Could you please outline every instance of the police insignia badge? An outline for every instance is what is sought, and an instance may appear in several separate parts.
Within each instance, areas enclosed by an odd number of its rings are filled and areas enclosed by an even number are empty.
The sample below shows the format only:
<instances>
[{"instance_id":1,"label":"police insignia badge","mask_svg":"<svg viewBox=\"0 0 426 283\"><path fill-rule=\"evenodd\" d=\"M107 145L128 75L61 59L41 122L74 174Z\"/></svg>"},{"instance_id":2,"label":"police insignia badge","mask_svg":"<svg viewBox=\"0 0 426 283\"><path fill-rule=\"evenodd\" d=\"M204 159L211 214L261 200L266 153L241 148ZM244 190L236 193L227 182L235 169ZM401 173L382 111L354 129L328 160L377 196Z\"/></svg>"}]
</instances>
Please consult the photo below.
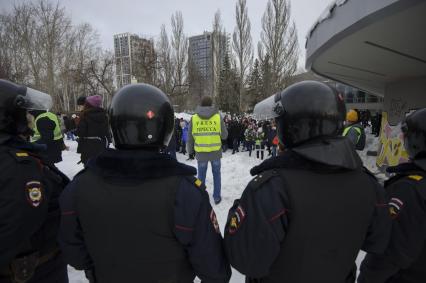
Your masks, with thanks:
<instances>
[{"instance_id":1,"label":"police insignia badge","mask_svg":"<svg viewBox=\"0 0 426 283\"><path fill-rule=\"evenodd\" d=\"M243 222L246 216L246 214L242 207L239 205L234 211L233 215L230 220L228 228L228 232L231 234L235 234Z\"/></svg>"},{"instance_id":2,"label":"police insignia badge","mask_svg":"<svg viewBox=\"0 0 426 283\"><path fill-rule=\"evenodd\" d=\"M38 207L41 203L43 200L43 192L41 183L38 181L31 181L26 184L26 193L28 202L34 207Z\"/></svg>"},{"instance_id":3,"label":"police insignia badge","mask_svg":"<svg viewBox=\"0 0 426 283\"><path fill-rule=\"evenodd\" d=\"M212 209L210 213L210 219L212 224L214 228L217 233L220 233L220 230L216 215L213 209Z\"/></svg>"},{"instance_id":4,"label":"police insignia badge","mask_svg":"<svg viewBox=\"0 0 426 283\"><path fill-rule=\"evenodd\" d=\"M396 198L391 198L390 202L389 203L389 211L392 219L395 219L399 214L404 205L404 204L400 199Z\"/></svg>"}]
</instances>

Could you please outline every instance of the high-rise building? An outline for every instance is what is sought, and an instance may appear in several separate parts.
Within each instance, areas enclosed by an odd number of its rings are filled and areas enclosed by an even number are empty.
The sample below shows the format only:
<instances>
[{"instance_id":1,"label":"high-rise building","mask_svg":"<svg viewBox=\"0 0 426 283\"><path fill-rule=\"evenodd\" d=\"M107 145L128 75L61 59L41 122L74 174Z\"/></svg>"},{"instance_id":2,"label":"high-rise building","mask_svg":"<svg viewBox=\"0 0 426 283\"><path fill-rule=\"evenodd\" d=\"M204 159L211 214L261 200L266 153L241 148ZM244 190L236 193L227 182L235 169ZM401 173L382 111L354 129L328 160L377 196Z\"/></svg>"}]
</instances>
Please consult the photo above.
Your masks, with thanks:
<instances>
[{"instance_id":1,"label":"high-rise building","mask_svg":"<svg viewBox=\"0 0 426 283\"><path fill-rule=\"evenodd\" d=\"M141 82L152 83L154 77L155 55L154 44L152 40L146 39L130 33L124 33L115 35L114 36L115 63L116 69L116 81L118 88L133 82Z\"/></svg>"},{"instance_id":2,"label":"high-rise building","mask_svg":"<svg viewBox=\"0 0 426 283\"><path fill-rule=\"evenodd\" d=\"M211 32L205 32L201 35L193 36L189 38L189 75L192 80L196 80L195 84L191 84L192 92L200 92L197 94L201 96L207 94L213 96L216 94L215 87L219 77L219 72L224 60L227 48L227 41L228 39L226 35L221 35L215 38ZM194 89L199 85L198 89Z\"/></svg>"}]
</instances>

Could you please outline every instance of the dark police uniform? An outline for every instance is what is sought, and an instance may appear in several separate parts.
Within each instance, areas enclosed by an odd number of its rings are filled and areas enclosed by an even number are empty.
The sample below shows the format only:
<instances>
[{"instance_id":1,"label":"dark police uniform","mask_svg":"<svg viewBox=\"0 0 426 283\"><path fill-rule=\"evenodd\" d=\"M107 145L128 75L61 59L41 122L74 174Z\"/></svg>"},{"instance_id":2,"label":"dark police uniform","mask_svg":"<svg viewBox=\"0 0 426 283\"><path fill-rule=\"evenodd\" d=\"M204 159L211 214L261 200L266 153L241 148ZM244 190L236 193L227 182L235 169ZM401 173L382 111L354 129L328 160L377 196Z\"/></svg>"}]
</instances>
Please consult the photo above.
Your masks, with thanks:
<instances>
[{"instance_id":1,"label":"dark police uniform","mask_svg":"<svg viewBox=\"0 0 426 283\"><path fill-rule=\"evenodd\" d=\"M386 246L389 235L390 221L387 216L385 194L383 189L372 176L363 169L358 156L346 140L341 139L322 144L312 144L305 147L288 150L281 156L267 160L251 171L252 175L257 175L249 184L240 199L235 201L234 206L230 209L225 232L225 245L231 265L247 276L247 282L282 282L289 283L300 282L333 283L354 282L356 274L355 260L360 249L373 252L383 251Z\"/></svg>"},{"instance_id":2,"label":"dark police uniform","mask_svg":"<svg viewBox=\"0 0 426 283\"><path fill-rule=\"evenodd\" d=\"M388 172L398 174L385 183L386 190L390 196L389 209L390 215L393 220L392 231L390 243L384 255L378 255L368 254L363 262L361 266L361 271L358 282L391 283L422 283L426 282L426 159L419 159L412 162L388 168Z\"/></svg>"},{"instance_id":3,"label":"dark police uniform","mask_svg":"<svg viewBox=\"0 0 426 283\"><path fill-rule=\"evenodd\" d=\"M210 205L208 195L200 181L192 176L196 173L194 168L180 163L166 154L144 151L107 150L88 164L88 168L77 176L66 189L61 197L62 220L60 238L67 262L78 269L90 270L98 282L193 282L196 275L206 282L228 282L231 273L222 248L222 240L214 211Z\"/></svg>"},{"instance_id":4,"label":"dark police uniform","mask_svg":"<svg viewBox=\"0 0 426 283\"><path fill-rule=\"evenodd\" d=\"M67 269L58 248L56 240L60 221L60 211L58 201L59 196L69 179L53 167L49 167L33 153L37 147L30 143L10 138L0 145L0 279L0 283L19 282L30 282L57 283L68 282Z\"/></svg>"}]
</instances>

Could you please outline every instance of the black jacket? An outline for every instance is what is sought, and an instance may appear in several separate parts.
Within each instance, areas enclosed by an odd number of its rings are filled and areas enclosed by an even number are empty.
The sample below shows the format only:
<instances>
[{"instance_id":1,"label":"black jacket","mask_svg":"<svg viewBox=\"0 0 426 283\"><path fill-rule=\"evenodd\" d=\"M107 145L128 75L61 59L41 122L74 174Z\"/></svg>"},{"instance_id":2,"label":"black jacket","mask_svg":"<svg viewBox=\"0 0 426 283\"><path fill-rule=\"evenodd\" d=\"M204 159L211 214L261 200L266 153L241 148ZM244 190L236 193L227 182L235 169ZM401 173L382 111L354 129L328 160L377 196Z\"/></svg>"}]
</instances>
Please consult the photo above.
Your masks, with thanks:
<instances>
[{"instance_id":1,"label":"black jacket","mask_svg":"<svg viewBox=\"0 0 426 283\"><path fill-rule=\"evenodd\" d=\"M62 161L62 152L65 147L64 142L62 138L58 140L54 140L54 131L56 126L54 121L50 120L47 116L43 118L40 118L37 122L37 128L40 134L41 138L35 142L38 144L43 144L47 146L46 151L40 153L44 156L46 161L52 164L57 163Z\"/></svg>"},{"instance_id":2,"label":"black jacket","mask_svg":"<svg viewBox=\"0 0 426 283\"><path fill-rule=\"evenodd\" d=\"M288 283L303 282L337 283L354 282L356 274L355 260L360 249L373 252L382 252L386 246L389 236L390 222L387 216L386 203L384 191L375 178L363 169L360 160L350 143L345 138L311 143L287 151L281 156L267 160L259 166L252 169L251 173L258 176L249 183L242 196L229 211L228 221L225 230L225 245L231 265L248 277L248 282L284 282Z\"/></svg>"},{"instance_id":3,"label":"black jacket","mask_svg":"<svg viewBox=\"0 0 426 283\"><path fill-rule=\"evenodd\" d=\"M390 198L389 207L390 216L393 220L391 238L388 248L383 255L368 254L363 262L361 266L361 271L358 282L363 283L420 283L426 282L426 159L418 159L413 162L404 164L394 167L389 167L388 172L397 174L385 183L385 186Z\"/></svg>"},{"instance_id":4,"label":"black jacket","mask_svg":"<svg viewBox=\"0 0 426 283\"><path fill-rule=\"evenodd\" d=\"M56 241L60 219L58 198L63 189L68 182L68 178L54 167L48 165L36 155L38 151L38 146L12 137L0 145L0 258L0 282L12 282L5 278L5 270L9 269L10 264L17 258L31 254L38 253L39 258L50 255L58 248ZM50 261L38 266L30 282L68 282L66 265L59 256L52 257Z\"/></svg>"},{"instance_id":5,"label":"black jacket","mask_svg":"<svg viewBox=\"0 0 426 283\"><path fill-rule=\"evenodd\" d=\"M77 127L76 134L79 138L77 152L81 154L81 160L85 165L90 159L95 157L107 148L108 145L111 140L111 137L109 129L108 120L107 114L105 110L101 108L89 108L84 110L81 116L80 121Z\"/></svg>"},{"instance_id":6,"label":"black jacket","mask_svg":"<svg viewBox=\"0 0 426 283\"><path fill-rule=\"evenodd\" d=\"M210 205L208 195L200 181L193 177L196 172L194 168L179 163L168 155L143 151L124 151L108 150L90 162L87 169L78 175L66 189L61 198L62 220L60 240L68 263L78 269L94 270L99 282L192 282L196 274L204 282L228 282L231 272L222 249L222 241L214 212Z\"/></svg>"}]
</instances>

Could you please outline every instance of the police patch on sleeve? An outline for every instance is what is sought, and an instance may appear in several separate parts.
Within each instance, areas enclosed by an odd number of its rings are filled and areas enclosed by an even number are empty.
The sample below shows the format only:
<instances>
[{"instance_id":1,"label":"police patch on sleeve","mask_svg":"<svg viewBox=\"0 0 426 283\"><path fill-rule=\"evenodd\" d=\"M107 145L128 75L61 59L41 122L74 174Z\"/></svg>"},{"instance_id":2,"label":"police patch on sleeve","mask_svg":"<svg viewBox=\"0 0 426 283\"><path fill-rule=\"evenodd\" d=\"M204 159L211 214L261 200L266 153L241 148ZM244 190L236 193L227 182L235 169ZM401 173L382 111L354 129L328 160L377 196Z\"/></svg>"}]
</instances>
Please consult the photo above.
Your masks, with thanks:
<instances>
[{"instance_id":1,"label":"police patch on sleeve","mask_svg":"<svg viewBox=\"0 0 426 283\"><path fill-rule=\"evenodd\" d=\"M220 230L216 215L213 209L212 209L210 213L210 220L216 232L216 233L220 233Z\"/></svg>"},{"instance_id":2,"label":"police patch on sleeve","mask_svg":"<svg viewBox=\"0 0 426 283\"><path fill-rule=\"evenodd\" d=\"M31 206L33 207L37 207L42 203L44 196L44 195L41 183L38 181L31 181L27 183L26 184L26 189L25 187L27 199Z\"/></svg>"},{"instance_id":3,"label":"police patch on sleeve","mask_svg":"<svg viewBox=\"0 0 426 283\"><path fill-rule=\"evenodd\" d=\"M391 216L392 219L395 219L399 214L404 205L404 204L400 199L396 198L391 198L390 202L389 203L389 212Z\"/></svg>"},{"instance_id":4,"label":"police patch on sleeve","mask_svg":"<svg viewBox=\"0 0 426 283\"><path fill-rule=\"evenodd\" d=\"M239 228L242 224L245 218L246 218L246 214L243 208L239 205L235 210L230 220L228 228L228 232L231 234L232 234L236 233Z\"/></svg>"}]
</instances>

